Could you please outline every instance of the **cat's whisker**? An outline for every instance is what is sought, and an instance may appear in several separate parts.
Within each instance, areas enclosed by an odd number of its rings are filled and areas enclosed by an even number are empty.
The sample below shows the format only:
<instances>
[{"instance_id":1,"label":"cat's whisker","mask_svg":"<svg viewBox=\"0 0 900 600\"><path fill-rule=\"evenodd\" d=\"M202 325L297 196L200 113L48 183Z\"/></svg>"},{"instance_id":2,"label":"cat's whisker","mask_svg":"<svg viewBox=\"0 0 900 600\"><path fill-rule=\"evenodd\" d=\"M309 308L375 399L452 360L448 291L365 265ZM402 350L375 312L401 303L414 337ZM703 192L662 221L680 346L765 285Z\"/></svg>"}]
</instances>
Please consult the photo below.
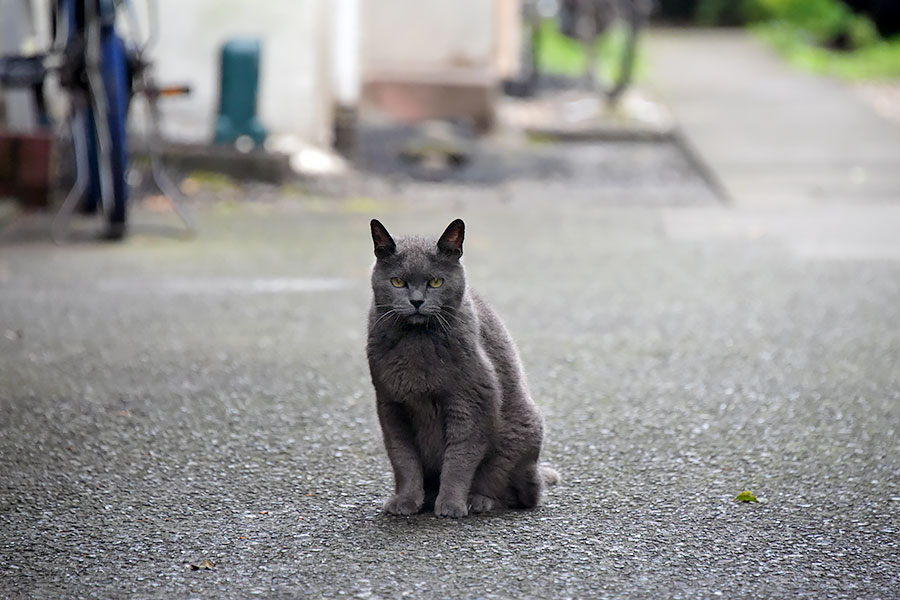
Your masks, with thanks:
<instances>
[{"instance_id":1,"label":"cat's whisker","mask_svg":"<svg viewBox=\"0 0 900 600\"><path fill-rule=\"evenodd\" d=\"M391 309L385 313L382 318L389 317L389 320L387 321L387 325L391 326L395 325L401 321L402 315L399 311L395 309Z\"/></svg>"},{"instance_id":2,"label":"cat's whisker","mask_svg":"<svg viewBox=\"0 0 900 600\"><path fill-rule=\"evenodd\" d=\"M439 318L437 314L432 314L428 316L428 322L429 326L432 323L437 323L439 328L443 331L443 325Z\"/></svg>"},{"instance_id":3,"label":"cat's whisker","mask_svg":"<svg viewBox=\"0 0 900 600\"><path fill-rule=\"evenodd\" d=\"M383 314L377 319L373 325L373 327L377 326L381 321L388 317L394 317L398 316L396 309L390 309Z\"/></svg>"},{"instance_id":4,"label":"cat's whisker","mask_svg":"<svg viewBox=\"0 0 900 600\"><path fill-rule=\"evenodd\" d=\"M443 316L439 313L436 313L435 316L440 326L445 333L449 336L451 332L450 322Z\"/></svg>"}]
</instances>

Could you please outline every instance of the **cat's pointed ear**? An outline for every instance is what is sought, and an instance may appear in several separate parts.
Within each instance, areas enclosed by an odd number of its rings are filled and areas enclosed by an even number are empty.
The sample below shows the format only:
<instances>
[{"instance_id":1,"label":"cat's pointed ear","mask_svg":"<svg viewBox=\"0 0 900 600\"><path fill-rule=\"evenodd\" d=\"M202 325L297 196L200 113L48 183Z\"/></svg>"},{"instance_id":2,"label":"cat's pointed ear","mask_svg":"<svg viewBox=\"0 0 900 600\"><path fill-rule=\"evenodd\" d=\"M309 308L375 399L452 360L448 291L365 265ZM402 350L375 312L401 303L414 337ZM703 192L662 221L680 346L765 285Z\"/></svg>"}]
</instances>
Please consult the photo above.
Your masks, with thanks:
<instances>
[{"instance_id":1,"label":"cat's pointed ear","mask_svg":"<svg viewBox=\"0 0 900 600\"><path fill-rule=\"evenodd\" d=\"M460 219L455 219L447 228L438 241L437 246L441 253L458 259L462 256L465 227L464 222Z\"/></svg>"},{"instance_id":2,"label":"cat's pointed ear","mask_svg":"<svg viewBox=\"0 0 900 600\"><path fill-rule=\"evenodd\" d=\"M374 252L377 258L385 258L394 254L396 250L396 245L393 239L385 227L376 219L372 219L370 223L371 231L374 244Z\"/></svg>"}]
</instances>

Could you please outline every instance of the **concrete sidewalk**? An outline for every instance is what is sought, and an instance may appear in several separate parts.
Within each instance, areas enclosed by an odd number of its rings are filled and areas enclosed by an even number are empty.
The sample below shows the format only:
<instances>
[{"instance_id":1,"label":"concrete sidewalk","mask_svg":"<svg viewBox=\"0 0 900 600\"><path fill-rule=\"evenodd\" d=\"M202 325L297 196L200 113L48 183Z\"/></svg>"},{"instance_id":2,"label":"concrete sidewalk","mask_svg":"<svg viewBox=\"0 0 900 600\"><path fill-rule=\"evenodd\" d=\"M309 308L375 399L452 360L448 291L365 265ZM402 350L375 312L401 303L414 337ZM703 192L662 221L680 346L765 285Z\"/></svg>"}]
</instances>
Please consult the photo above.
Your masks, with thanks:
<instances>
[{"instance_id":1,"label":"concrete sidewalk","mask_svg":"<svg viewBox=\"0 0 900 600\"><path fill-rule=\"evenodd\" d=\"M650 86L669 104L687 142L710 169L730 201L740 208L795 207L838 202L855 204L896 203L900 198L900 128L880 117L842 82L797 72L764 45L741 31L655 30L648 33L646 46L651 67Z\"/></svg>"}]
</instances>

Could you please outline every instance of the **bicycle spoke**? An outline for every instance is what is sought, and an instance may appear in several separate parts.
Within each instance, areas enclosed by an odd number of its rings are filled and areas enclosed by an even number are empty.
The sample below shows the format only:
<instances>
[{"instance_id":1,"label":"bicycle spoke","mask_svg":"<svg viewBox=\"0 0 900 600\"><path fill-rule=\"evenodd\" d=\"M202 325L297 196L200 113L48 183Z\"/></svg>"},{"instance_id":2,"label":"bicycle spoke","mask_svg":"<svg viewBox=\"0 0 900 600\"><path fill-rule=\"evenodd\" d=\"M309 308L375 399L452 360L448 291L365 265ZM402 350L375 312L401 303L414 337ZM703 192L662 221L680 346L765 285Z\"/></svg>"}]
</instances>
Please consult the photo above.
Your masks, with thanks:
<instances>
[{"instance_id":1,"label":"bicycle spoke","mask_svg":"<svg viewBox=\"0 0 900 600\"><path fill-rule=\"evenodd\" d=\"M82 107L74 109L70 124L76 164L76 181L66 197L51 226L51 236L55 243L60 244L64 242L71 217L78 203L82 199L87 188L89 176L88 151L86 136L86 108Z\"/></svg>"}]
</instances>

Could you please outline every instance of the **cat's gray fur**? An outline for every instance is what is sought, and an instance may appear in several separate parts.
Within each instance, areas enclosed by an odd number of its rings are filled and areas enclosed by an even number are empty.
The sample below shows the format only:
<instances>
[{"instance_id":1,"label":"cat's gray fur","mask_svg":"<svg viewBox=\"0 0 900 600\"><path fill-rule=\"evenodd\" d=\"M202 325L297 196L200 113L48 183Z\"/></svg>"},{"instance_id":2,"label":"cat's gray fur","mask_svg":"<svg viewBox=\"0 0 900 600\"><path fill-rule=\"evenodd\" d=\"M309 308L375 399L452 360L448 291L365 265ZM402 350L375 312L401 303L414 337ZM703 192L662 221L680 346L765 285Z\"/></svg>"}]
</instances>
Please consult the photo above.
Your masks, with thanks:
<instances>
[{"instance_id":1,"label":"cat's gray fur","mask_svg":"<svg viewBox=\"0 0 900 600\"><path fill-rule=\"evenodd\" d=\"M369 316L367 352L384 442L395 475L395 493L384 505L388 514L409 515L431 507L438 516L459 517L500 507L534 507L539 501L544 485L558 482L557 472L537 465L543 437L543 417L530 397L521 363L509 334L495 312L467 286L464 269L460 262L465 224L459 219L451 223L437 242L416 237L393 238L378 220L370 222L376 257L372 273L373 300ZM435 288L427 284L430 279L443 278L443 284ZM406 283L396 288L390 281L396 276Z\"/></svg>"}]
</instances>

